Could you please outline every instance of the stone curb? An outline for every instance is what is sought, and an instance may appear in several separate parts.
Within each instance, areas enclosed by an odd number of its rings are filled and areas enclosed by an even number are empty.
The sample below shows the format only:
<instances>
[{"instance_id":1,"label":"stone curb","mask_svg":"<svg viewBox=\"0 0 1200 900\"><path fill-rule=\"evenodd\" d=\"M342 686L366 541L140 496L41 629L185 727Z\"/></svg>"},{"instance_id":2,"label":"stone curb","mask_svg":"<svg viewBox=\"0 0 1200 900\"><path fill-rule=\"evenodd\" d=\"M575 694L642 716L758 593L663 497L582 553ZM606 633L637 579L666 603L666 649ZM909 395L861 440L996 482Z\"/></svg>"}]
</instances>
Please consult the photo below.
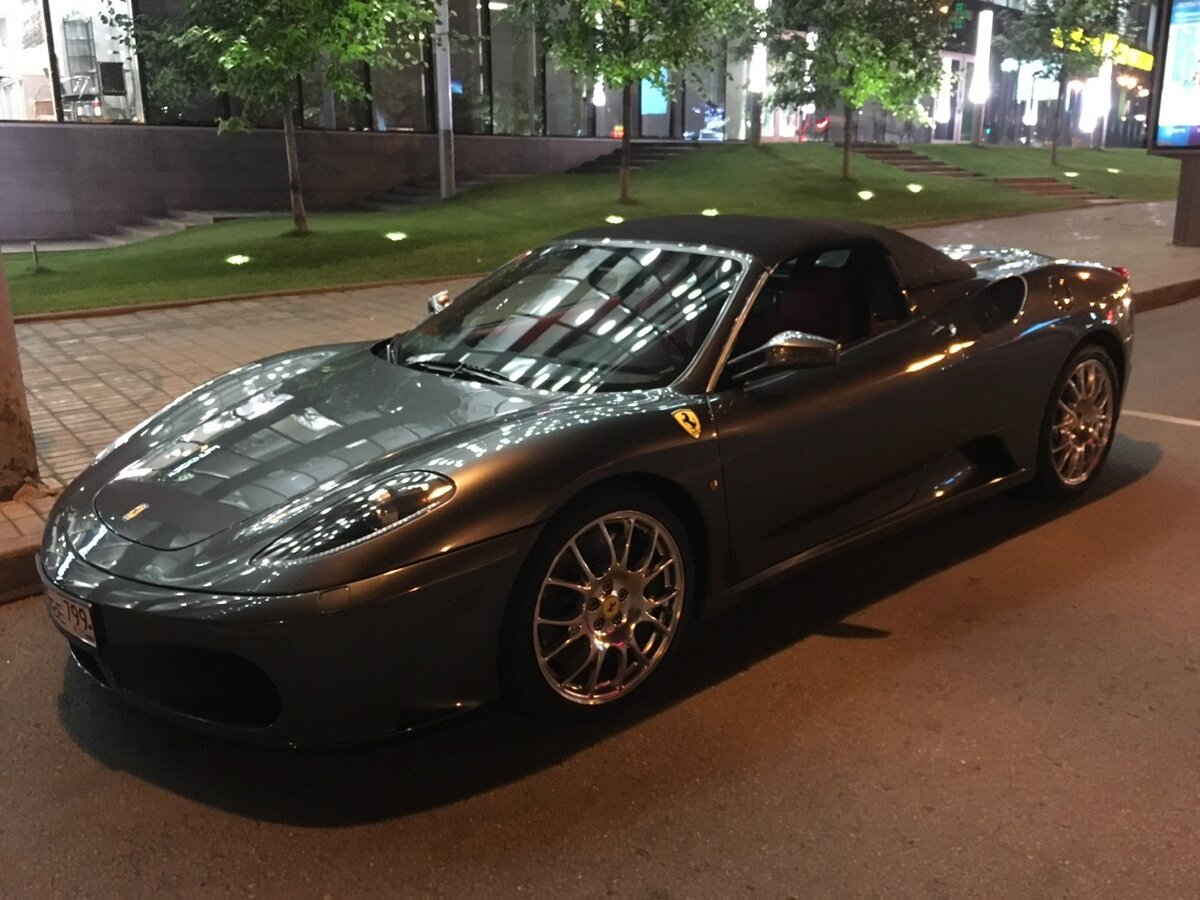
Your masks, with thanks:
<instances>
[{"instance_id":1,"label":"stone curb","mask_svg":"<svg viewBox=\"0 0 1200 900\"><path fill-rule=\"evenodd\" d=\"M193 298L133 305L15 315L15 324L115 316L147 311L174 309L216 303L244 301L293 296L307 296L325 293L345 293L384 287L430 284L462 279L481 278L485 273L469 273L460 275L367 283L328 288L312 288L204 298ZM1170 305L1200 295L1200 278L1143 291L1135 291L1138 309L1145 311ZM976 220L964 219L922 224L918 227L932 227Z\"/></svg>"},{"instance_id":2,"label":"stone curb","mask_svg":"<svg viewBox=\"0 0 1200 900\"><path fill-rule=\"evenodd\" d=\"M19 489L14 499L0 504L0 521L12 517L12 507L22 507L27 511L17 518L33 517L40 526L34 534L27 534L18 525L19 536L0 539L0 605L38 593L42 590L36 564L36 555L40 548L44 524L63 487L56 479L48 478L43 481L26 485Z\"/></svg>"},{"instance_id":3,"label":"stone curb","mask_svg":"<svg viewBox=\"0 0 1200 900\"><path fill-rule=\"evenodd\" d=\"M1144 312L1173 305L1193 298L1200 297L1200 278L1199 278L1151 289L1140 291L1135 286L1133 291L1135 312Z\"/></svg>"},{"instance_id":4,"label":"stone curb","mask_svg":"<svg viewBox=\"0 0 1200 900\"><path fill-rule=\"evenodd\" d=\"M176 309L208 304L323 294L345 293L380 288L442 283L462 279L480 279L485 273L468 273L463 275L436 276L348 285L305 288L200 298L189 298L132 305L21 314L13 317L16 324L116 316L148 311Z\"/></svg>"},{"instance_id":5,"label":"stone curb","mask_svg":"<svg viewBox=\"0 0 1200 900\"><path fill-rule=\"evenodd\" d=\"M41 589L35 561L40 545L40 535L29 535L15 541L6 541L0 548L0 605L37 594Z\"/></svg>"}]
</instances>

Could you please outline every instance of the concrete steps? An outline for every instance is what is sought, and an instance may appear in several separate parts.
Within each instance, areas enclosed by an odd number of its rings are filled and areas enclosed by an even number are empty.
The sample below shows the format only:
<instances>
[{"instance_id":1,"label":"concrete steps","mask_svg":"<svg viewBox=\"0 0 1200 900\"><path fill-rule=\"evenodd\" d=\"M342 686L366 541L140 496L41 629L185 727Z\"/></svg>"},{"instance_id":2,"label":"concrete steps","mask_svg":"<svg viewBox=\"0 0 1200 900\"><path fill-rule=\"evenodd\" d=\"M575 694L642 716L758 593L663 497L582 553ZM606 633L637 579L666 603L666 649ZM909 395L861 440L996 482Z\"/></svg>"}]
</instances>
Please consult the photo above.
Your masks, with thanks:
<instances>
[{"instance_id":1,"label":"concrete steps","mask_svg":"<svg viewBox=\"0 0 1200 900\"><path fill-rule=\"evenodd\" d=\"M109 247L122 246L181 231L196 224L184 217L169 212L163 216L149 216L135 222L120 225L111 233L91 234L90 240L102 246Z\"/></svg>"},{"instance_id":2,"label":"concrete steps","mask_svg":"<svg viewBox=\"0 0 1200 900\"><path fill-rule=\"evenodd\" d=\"M631 146L630 170L640 170L683 155L703 149L709 144L698 142L633 140ZM569 170L568 174L614 174L619 172L621 167L621 150L618 141L615 150L605 155L584 163Z\"/></svg>"},{"instance_id":3,"label":"concrete steps","mask_svg":"<svg viewBox=\"0 0 1200 900\"><path fill-rule=\"evenodd\" d=\"M278 212L211 210L185 210L169 209L165 215L146 217L138 221L118 226L112 233L98 233L90 235L85 243L96 248L105 248L123 246L178 232L199 225L209 225L218 222L265 216L278 216L286 213Z\"/></svg>"},{"instance_id":4,"label":"concrete steps","mask_svg":"<svg viewBox=\"0 0 1200 900\"><path fill-rule=\"evenodd\" d=\"M982 177L974 173L949 165L908 148L893 144L875 144L859 143L850 145L853 151L875 161L896 167L916 175L930 175L942 177ZM1111 202L1113 198L1080 188L1053 177L1031 176L993 178L995 183L1035 195L1071 199L1092 203Z\"/></svg>"},{"instance_id":5,"label":"concrete steps","mask_svg":"<svg viewBox=\"0 0 1200 900\"><path fill-rule=\"evenodd\" d=\"M977 177L976 173L970 172L917 152L907 147L891 144L856 143L851 145L852 151L861 154L874 161L893 166L914 174L931 175L942 177Z\"/></svg>"},{"instance_id":6,"label":"concrete steps","mask_svg":"<svg viewBox=\"0 0 1200 900\"><path fill-rule=\"evenodd\" d=\"M168 216L164 217L145 217L140 222L129 225L117 226L114 237L126 243L133 243L168 234L177 233L191 227L191 224Z\"/></svg>"},{"instance_id":7,"label":"concrete steps","mask_svg":"<svg viewBox=\"0 0 1200 900\"><path fill-rule=\"evenodd\" d=\"M997 177L995 183L1034 195L1074 199L1091 202L1109 201L1113 198L1088 190L1082 189L1053 177L1031 176Z\"/></svg>"},{"instance_id":8,"label":"concrete steps","mask_svg":"<svg viewBox=\"0 0 1200 900\"><path fill-rule=\"evenodd\" d=\"M370 211L397 212L406 210L441 199L440 176L427 176L415 181L403 183L353 203L354 208ZM496 179L492 176L463 174L456 179L456 196L477 187L490 183Z\"/></svg>"}]
</instances>

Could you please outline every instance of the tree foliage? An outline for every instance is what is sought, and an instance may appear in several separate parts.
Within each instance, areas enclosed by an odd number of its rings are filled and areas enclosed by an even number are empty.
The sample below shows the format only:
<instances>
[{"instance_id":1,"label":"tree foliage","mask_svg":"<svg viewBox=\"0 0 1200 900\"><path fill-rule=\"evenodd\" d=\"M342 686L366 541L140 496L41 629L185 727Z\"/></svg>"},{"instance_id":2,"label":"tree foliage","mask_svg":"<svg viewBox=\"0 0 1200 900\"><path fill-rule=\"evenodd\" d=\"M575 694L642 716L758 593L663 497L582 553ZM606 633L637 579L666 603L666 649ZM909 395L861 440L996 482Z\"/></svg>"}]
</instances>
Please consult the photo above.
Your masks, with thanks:
<instances>
[{"instance_id":1,"label":"tree foliage","mask_svg":"<svg viewBox=\"0 0 1200 900\"><path fill-rule=\"evenodd\" d=\"M600 80L612 87L621 87L646 79L661 87L668 87L664 70L684 71L690 67L717 62L724 67L724 40L733 34L743 32L754 19L754 6L745 0L558 0L521 0L510 7L514 15L531 20L548 51L565 68L591 81Z\"/></svg>"},{"instance_id":2,"label":"tree foliage","mask_svg":"<svg viewBox=\"0 0 1200 900\"><path fill-rule=\"evenodd\" d=\"M1104 35L1116 33L1128 9L1129 0L1032 0L1023 12L1005 15L1003 45L1007 54L1024 62L1038 62L1043 76L1057 81L1059 86L1054 112L1051 135L1051 160L1056 163L1062 116L1069 80L1094 76L1107 56L1111 55L1113 47L1104 43Z\"/></svg>"},{"instance_id":3,"label":"tree foliage","mask_svg":"<svg viewBox=\"0 0 1200 900\"><path fill-rule=\"evenodd\" d=\"M622 200L628 200L628 157L632 86L645 79L662 89L670 88L670 72L680 73L699 66L713 64L725 68L726 41L745 41L757 18L752 0L518 0L509 6L510 18L532 24L545 50L564 68L579 75L589 85L601 80L608 87L624 91L625 134L621 176Z\"/></svg>"},{"instance_id":4,"label":"tree foliage","mask_svg":"<svg viewBox=\"0 0 1200 900\"><path fill-rule=\"evenodd\" d=\"M948 18L933 0L775 0L769 11L768 45L771 61L772 105L794 108L810 103L829 108L843 107L846 118L845 142L848 146L854 139L857 111L872 99L894 115L914 121L928 116L917 101L938 91L942 71L939 53L951 29ZM844 154L843 177L849 178L849 147ZM815 42L805 38L815 32Z\"/></svg>"},{"instance_id":5,"label":"tree foliage","mask_svg":"<svg viewBox=\"0 0 1200 900\"><path fill-rule=\"evenodd\" d=\"M395 66L414 59L420 44L436 17L435 0L222 0L189 0L182 23L123 15L110 8L107 20L123 28L128 38L146 58L154 74L154 94L161 99L179 99L201 89L230 96L233 114L218 120L222 131L239 130L268 117L283 117L293 193L293 211L298 230L305 230L293 131L298 79L314 75L337 99L352 100L367 97L359 72L362 63L377 67Z\"/></svg>"},{"instance_id":6,"label":"tree foliage","mask_svg":"<svg viewBox=\"0 0 1200 900\"><path fill-rule=\"evenodd\" d=\"M1068 79L1094 76L1112 48L1104 46L1103 35L1116 32L1127 5L1127 0L1032 0L1023 11L1004 15L1003 44L1008 55L1024 62L1038 62L1045 77L1058 80L1064 76Z\"/></svg>"}]
</instances>

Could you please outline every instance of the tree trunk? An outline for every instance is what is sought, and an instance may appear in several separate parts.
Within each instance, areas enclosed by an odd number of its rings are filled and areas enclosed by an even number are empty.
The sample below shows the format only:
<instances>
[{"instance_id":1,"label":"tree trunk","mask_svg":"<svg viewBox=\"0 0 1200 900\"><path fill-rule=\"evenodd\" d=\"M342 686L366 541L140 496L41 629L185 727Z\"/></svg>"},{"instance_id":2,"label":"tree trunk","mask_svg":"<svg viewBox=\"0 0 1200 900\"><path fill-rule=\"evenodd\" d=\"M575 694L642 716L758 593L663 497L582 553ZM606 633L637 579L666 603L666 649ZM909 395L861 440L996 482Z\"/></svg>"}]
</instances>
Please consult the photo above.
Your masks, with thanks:
<instances>
[{"instance_id":1,"label":"tree trunk","mask_svg":"<svg viewBox=\"0 0 1200 900\"><path fill-rule=\"evenodd\" d=\"M632 97L632 83L625 85L623 91L622 111L623 125L621 155L621 163L619 179L620 189L619 202L625 204L630 203L630 180L632 113L633 108Z\"/></svg>"},{"instance_id":2,"label":"tree trunk","mask_svg":"<svg viewBox=\"0 0 1200 900\"><path fill-rule=\"evenodd\" d=\"M857 129L857 122L856 113L851 104L847 102L844 106L844 115L845 119L843 141L842 180L846 181L850 180L850 171L852 146L855 141Z\"/></svg>"},{"instance_id":3,"label":"tree trunk","mask_svg":"<svg viewBox=\"0 0 1200 900\"><path fill-rule=\"evenodd\" d=\"M307 216L304 202L299 159L296 139L293 104L289 103L284 107L283 114L284 133L287 157L290 198L295 231L300 234L308 234Z\"/></svg>"},{"instance_id":4,"label":"tree trunk","mask_svg":"<svg viewBox=\"0 0 1200 900\"><path fill-rule=\"evenodd\" d=\"M36 451L20 363L10 301L2 258L0 256L0 501L11 499L25 482L35 482L39 479Z\"/></svg>"},{"instance_id":5,"label":"tree trunk","mask_svg":"<svg viewBox=\"0 0 1200 900\"><path fill-rule=\"evenodd\" d=\"M1058 165L1057 153L1062 122L1062 116L1067 92L1068 78L1065 69L1060 74L1058 85L1058 92L1055 105L1052 128L1051 149L1051 165Z\"/></svg>"}]
</instances>

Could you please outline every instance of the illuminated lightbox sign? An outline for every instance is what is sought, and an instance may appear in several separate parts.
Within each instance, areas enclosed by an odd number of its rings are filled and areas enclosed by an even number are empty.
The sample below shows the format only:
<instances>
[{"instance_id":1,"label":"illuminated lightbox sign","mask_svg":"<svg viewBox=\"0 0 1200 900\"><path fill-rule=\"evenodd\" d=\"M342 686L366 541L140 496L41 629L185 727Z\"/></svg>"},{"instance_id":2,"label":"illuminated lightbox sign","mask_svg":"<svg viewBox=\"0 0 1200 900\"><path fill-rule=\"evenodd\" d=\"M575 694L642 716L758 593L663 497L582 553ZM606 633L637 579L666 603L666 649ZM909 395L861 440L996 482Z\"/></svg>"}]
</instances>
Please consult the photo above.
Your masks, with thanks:
<instances>
[{"instance_id":1,"label":"illuminated lightbox sign","mask_svg":"<svg viewBox=\"0 0 1200 900\"><path fill-rule=\"evenodd\" d=\"M1069 33L1071 52L1081 52L1085 45L1090 47L1096 55L1111 59L1115 65L1138 69L1148 72L1153 71L1155 59L1153 54L1129 45L1121 40L1117 34L1107 33L1100 37L1086 37L1082 29L1075 29ZM1066 46L1061 30L1055 30L1052 36L1053 44L1059 48Z\"/></svg>"},{"instance_id":2,"label":"illuminated lightbox sign","mask_svg":"<svg viewBox=\"0 0 1200 900\"><path fill-rule=\"evenodd\" d=\"M1161 96L1154 144L1160 149L1200 148L1200 0L1175 0L1170 16L1163 65Z\"/></svg>"},{"instance_id":3,"label":"illuminated lightbox sign","mask_svg":"<svg viewBox=\"0 0 1200 900\"><path fill-rule=\"evenodd\" d=\"M648 79L643 79L641 83L640 100L640 111L643 116L654 115L665 115L669 113L669 96ZM664 79L666 74L664 70Z\"/></svg>"}]
</instances>

